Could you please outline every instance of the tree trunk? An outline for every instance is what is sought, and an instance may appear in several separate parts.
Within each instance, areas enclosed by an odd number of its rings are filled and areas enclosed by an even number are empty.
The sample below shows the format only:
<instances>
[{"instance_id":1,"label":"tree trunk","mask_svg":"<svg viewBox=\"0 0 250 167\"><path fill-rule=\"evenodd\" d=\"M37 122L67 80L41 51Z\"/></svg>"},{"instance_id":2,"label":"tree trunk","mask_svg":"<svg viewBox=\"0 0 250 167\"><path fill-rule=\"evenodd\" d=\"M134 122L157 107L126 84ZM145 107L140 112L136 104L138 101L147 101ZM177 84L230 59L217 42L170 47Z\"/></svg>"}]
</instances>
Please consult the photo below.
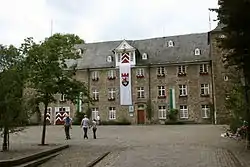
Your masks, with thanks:
<instances>
[{"instance_id":1,"label":"tree trunk","mask_svg":"<svg viewBox=\"0 0 250 167\"><path fill-rule=\"evenodd\" d=\"M9 147L8 149L8 137L9 129L6 125L4 128L4 134L3 143L2 150L4 151L8 151Z\"/></svg>"},{"instance_id":2,"label":"tree trunk","mask_svg":"<svg viewBox=\"0 0 250 167\"><path fill-rule=\"evenodd\" d=\"M43 121L43 127L42 136L41 145L45 145L45 141L46 129L46 118L47 112L48 104L49 103L45 104L44 116Z\"/></svg>"}]
</instances>

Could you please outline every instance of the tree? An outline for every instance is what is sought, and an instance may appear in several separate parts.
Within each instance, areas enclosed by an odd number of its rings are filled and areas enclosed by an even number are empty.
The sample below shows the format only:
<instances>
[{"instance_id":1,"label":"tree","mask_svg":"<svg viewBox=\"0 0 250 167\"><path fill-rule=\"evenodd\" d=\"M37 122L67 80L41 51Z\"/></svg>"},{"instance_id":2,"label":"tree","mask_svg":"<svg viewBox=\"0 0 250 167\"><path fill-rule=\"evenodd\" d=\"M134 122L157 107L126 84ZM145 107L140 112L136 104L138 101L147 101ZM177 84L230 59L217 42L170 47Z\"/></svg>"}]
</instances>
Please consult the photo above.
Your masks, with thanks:
<instances>
[{"instance_id":1,"label":"tree","mask_svg":"<svg viewBox=\"0 0 250 167\"><path fill-rule=\"evenodd\" d=\"M21 49L24 56L25 54L27 68L29 71L27 86L31 89L35 91L36 101L43 104L44 108L43 127L41 144L45 146L46 123L46 119L47 109L49 104L56 101L54 95L59 93L65 95L66 99L76 103L78 94L81 92L83 96L88 96L88 92L86 88L84 83L77 81L74 77L77 65L76 63L76 59L81 57L75 49L75 45L85 43L78 36L71 34L55 34L50 37L39 43L35 43L32 38L27 38L22 45Z\"/></svg>"},{"instance_id":2,"label":"tree","mask_svg":"<svg viewBox=\"0 0 250 167\"><path fill-rule=\"evenodd\" d=\"M13 46L4 46L0 45L0 69L1 67L0 77L0 129L3 130L3 148L2 146L3 151L8 151L9 132L16 129L16 128L26 124L27 118L27 113L24 108L23 101L23 92L25 79L25 75L24 70L22 67L22 62L23 58L20 55L18 49ZM20 128L17 129L20 130Z\"/></svg>"},{"instance_id":3,"label":"tree","mask_svg":"<svg viewBox=\"0 0 250 167\"><path fill-rule=\"evenodd\" d=\"M246 95L245 93L246 105L246 118L249 123L250 121L250 112L249 108L250 98L249 94L250 78L250 20L250 14L249 10L250 8L250 0L220 0L219 2L220 8L215 10L218 14L218 20L221 22L219 23L224 25L222 32L226 38L221 38L218 40L221 48L225 51L224 58L224 62L226 62L228 66L234 66L238 69L241 69L244 76L245 82L245 89ZM250 135L248 136L248 141L250 141ZM250 130L248 127L248 134L249 134Z\"/></svg>"}]
</instances>

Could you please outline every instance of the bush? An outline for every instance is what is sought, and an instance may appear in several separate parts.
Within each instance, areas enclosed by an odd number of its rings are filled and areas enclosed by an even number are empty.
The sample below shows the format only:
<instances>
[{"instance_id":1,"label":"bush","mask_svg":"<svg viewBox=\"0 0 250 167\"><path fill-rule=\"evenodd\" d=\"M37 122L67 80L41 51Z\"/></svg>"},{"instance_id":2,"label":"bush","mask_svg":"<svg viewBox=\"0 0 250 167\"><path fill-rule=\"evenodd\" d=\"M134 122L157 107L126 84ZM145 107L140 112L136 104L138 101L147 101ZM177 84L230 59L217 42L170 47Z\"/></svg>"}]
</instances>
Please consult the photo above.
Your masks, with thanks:
<instances>
[{"instance_id":1,"label":"bush","mask_svg":"<svg viewBox=\"0 0 250 167\"><path fill-rule=\"evenodd\" d=\"M72 124L75 125L80 125L82 120L84 117L85 113L81 112L76 112L75 117L74 116Z\"/></svg>"},{"instance_id":2,"label":"bush","mask_svg":"<svg viewBox=\"0 0 250 167\"><path fill-rule=\"evenodd\" d=\"M172 121L177 121L178 114L178 110L176 109L172 109L168 112L168 116L167 114L169 120Z\"/></svg>"}]
</instances>

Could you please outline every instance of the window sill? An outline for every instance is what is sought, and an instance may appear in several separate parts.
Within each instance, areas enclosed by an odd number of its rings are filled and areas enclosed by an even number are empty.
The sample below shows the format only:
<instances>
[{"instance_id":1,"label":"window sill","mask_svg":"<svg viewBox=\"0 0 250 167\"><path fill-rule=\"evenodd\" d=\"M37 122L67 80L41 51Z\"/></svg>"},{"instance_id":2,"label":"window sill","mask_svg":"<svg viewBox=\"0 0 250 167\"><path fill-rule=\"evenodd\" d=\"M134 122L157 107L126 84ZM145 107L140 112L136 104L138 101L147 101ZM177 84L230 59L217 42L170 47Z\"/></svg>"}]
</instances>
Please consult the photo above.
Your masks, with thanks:
<instances>
[{"instance_id":1,"label":"window sill","mask_svg":"<svg viewBox=\"0 0 250 167\"><path fill-rule=\"evenodd\" d=\"M108 101L115 101L115 98L109 98Z\"/></svg>"},{"instance_id":2,"label":"window sill","mask_svg":"<svg viewBox=\"0 0 250 167\"><path fill-rule=\"evenodd\" d=\"M207 72L200 72L200 75L203 76L210 74Z\"/></svg>"},{"instance_id":3,"label":"window sill","mask_svg":"<svg viewBox=\"0 0 250 167\"><path fill-rule=\"evenodd\" d=\"M160 78L164 78L165 76L165 74L158 74L157 77Z\"/></svg>"},{"instance_id":4,"label":"window sill","mask_svg":"<svg viewBox=\"0 0 250 167\"><path fill-rule=\"evenodd\" d=\"M143 78L145 77L142 75L138 75L136 76L138 79Z\"/></svg>"},{"instance_id":5,"label":"window sill","mask_svg":"<svg viewBox=\"0 0 250 167\"><path fill-rule=\"evenodd\" d=\"M165 96L158 96L158 99L165 99L167 97Z\"/></svg>"},{"instance_id":6,"label":"window sill","mask_svg":"<svg viewBox=\"0 0 250 167\"><path fill-rule=\"evenodd\" d=\"M211 95L207 94L202 94L199 96L204 97L209 97Z\"/></svg>"},{"instance_id":7,"label":"window sill","mask_svg":"<svg viewBox=\"0 0 250 167\"><path fill-rule=\"evenodd\" d=\"M180 98L185 97L187 97L187 95L179 95Z\"/></svg>"},{"instance_id":8,"label":"window sill","mask_svg":"<svg viewBox=\"0 0 250 167\"><path fill-rule=\"evenodd\" d=\"M181 77L188 75L185 73L178 73L178 76Z\"/></svg>"},{"instance_id":9,"label":"window sill","mask_svg":"<svg viewBox=\"0 0 250 167\"><path fill-rule=\"evenodd\" d=\"M115 80L117 78L115 77L108 77L108 80Z\"/></svg>"}]
</instances>

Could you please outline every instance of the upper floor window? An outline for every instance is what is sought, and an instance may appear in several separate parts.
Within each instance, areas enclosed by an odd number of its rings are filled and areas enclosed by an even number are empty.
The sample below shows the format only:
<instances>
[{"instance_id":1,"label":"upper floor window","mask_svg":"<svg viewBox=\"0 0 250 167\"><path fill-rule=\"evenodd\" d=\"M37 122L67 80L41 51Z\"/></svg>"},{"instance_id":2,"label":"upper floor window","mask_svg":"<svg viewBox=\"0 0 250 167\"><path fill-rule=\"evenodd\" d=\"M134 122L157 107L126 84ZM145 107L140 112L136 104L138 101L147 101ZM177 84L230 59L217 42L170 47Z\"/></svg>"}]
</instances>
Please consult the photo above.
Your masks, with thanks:
<instances>
[{"instance_id":1,"label":"upper floor window","mask_svg":"<svg viewBox=\"0 0 250 167\"><path fill-rule=\"evenodd\" d=\"M93 99L94 101L98 101L99 99L99 93L97 89L94 89L93 94Z\"/></svg>"},{"instance_id":2,"label":"upper floor window","mask_svg":"<svg viewBox=\"0 0 250 167\"><path fill-rule=\"evenodd\" d=\"M195 55L201 55L201 50L197 48L195 50Z\"/></svg>"},{"instance_id":3,"label":"upper floor window","mask_svg":"<svg viewBox=\"0 0 250 167\"><path fill-rule=\"evenodd\" d=\"M157 70L157 76L161 76L159 77L164 76L165 76L165 67L158 67Z\"/></svg>"},{"instance_id":4,"label":"upper floor window","mask_svg":"<svg viewBox=\"0 0 250 167\"><path fill-rule=\"evenodd\" d=\"M108 79L111 79L109 80L114 79L116 78L116 71L114 70L109 70L108 73Z\"/></svg>"},{"instance_id":5,"label":"upper floor window","mask_svg":"<svg viewBox=\"0 0 250 167\"><path fill-rule=\"evenodd\" d=\"M136 74L137 78L143 78L144 76L144 69L143 68L139 68L136 70Z\"/></svg>"},{"instance_id":6,"label":"upper floor window","mask_svg":"<svg viewBox=\"0 0 250 167\"><path fill-rule=\"evenodd\" d=\"M145 96L144 87L138 87L137 90L137 98L145 98Z\"/></svg>"},{"instance_id":7,"label":"upper floor window","mask_svg":"<svg viewBox=\"0 0 250 167\"><path fill-rule=\"evenodd\" d=\"M180 66L178 66L178 76L185 76L186 74L186 66L182 65Z\"/></svg>"},{"instance_id":8,"label":"upper floor window","mask_svg":"<svg viewBox=\"0 0 250 167\"><path fill-rule=\"evenodd\" d=\"M158 86L158 97L161 98L162 97L163 98L164 97L165 99L166 95L166 91L165 86Z\"/></svg>"},{"instance_id":9,"label":"upper floor window","mask_svg":"<svg viewBox=\"0 0 250 167\"><path fill-rule=\"evenodd\" d=\"M209 94L209 84L201 84L201 95L204 96L208 96Z\"/></svg>"},{"instance_id":10,"label":"upper floor window","mask_svg":"<svg viewBox=\"0 0 250 167\"><path fill-rule=\"evenodd\" d=\"M115 88L109 88L108 91L108 99L110 100L114 100L115 98L115 91L116 93Z\"/></svg>"},{"instance_id":11,"label":"upper floor window","mask_svg":"<svg viewBox=\"0 0 250 167\"><path fill-rule=\"evenodd\" d=\"M207 74L208 72L208 64L201 64L200 67L200 74Z\"/></svg>"},{"instance_id":12,"label":"upper floor window","mask_svg":"<svg viewBox=\"0 0 250 167\"><path fill-rule=\"evenodd\" d=\"M65 99L65 95L63 94L61 94L60 97L60 101L62 102L67 101Z\"/></svg>"},{"instance_id":13,"label":"upper floor window","mask_svg":"<svg viewBox=\"0 0 250 167\"><path fill-rule=\"evenodd\" d=\"M179 85L179 96L187 96L187 86L185 85Z\"/></svg>"},{"instance_id":14,"label":"upper floor window","mask_svg":"<svg viewBox=\"0 0 250 167\"><path fill-rule=\"evenodd\" d=\"M93 71L92 74L92 80L94 81L98 81L99 79L99 75L98 71Z\"/></svg>"},{"instance_id":15,"label":"upper floor window","mask_svg":"<svg viewBox=\"0 0 250 167\"><path fill-rule=\"evenodd\" d=\"M168 47L174 47L174 42L170 40L168 43Z\"/></svg>"}]
</instances>

